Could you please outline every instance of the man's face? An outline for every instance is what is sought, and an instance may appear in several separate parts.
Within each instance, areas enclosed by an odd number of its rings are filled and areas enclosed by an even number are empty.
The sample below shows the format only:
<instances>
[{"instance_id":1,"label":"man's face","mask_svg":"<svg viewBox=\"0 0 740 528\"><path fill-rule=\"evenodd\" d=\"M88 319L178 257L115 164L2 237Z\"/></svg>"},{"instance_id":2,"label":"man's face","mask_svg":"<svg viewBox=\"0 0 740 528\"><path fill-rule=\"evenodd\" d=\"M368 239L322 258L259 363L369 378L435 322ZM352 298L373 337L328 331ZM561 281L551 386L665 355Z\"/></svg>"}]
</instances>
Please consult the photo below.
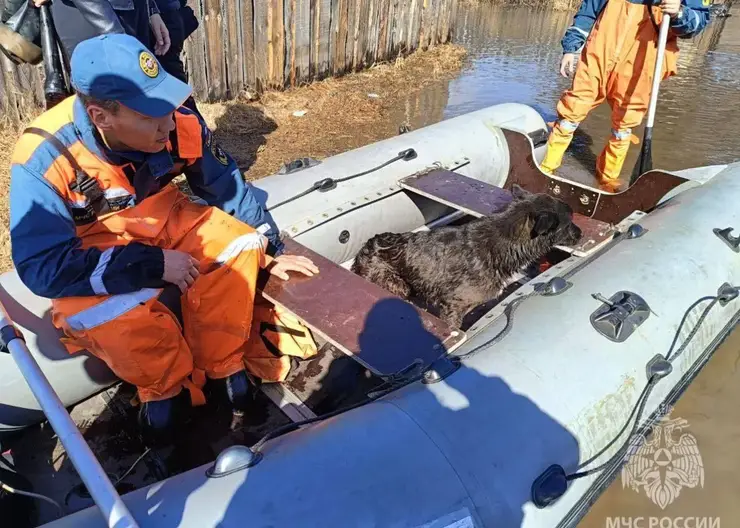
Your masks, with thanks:
<instances>
[{"instance_id":1,"label":"man's face","mask_svg":"<svg viewBox=\"0 0 740 528\"><path fill-rule=\"evenodd\" d=\"M174 112L158 118L149 117L138 113L122 105L114 112L91 104L88 108L88 113L92 121L104 135L109 147L115 150L128 150L149 153L156 153L166 148L170 132L175 129Z\"/></svg>"}]
</instances>

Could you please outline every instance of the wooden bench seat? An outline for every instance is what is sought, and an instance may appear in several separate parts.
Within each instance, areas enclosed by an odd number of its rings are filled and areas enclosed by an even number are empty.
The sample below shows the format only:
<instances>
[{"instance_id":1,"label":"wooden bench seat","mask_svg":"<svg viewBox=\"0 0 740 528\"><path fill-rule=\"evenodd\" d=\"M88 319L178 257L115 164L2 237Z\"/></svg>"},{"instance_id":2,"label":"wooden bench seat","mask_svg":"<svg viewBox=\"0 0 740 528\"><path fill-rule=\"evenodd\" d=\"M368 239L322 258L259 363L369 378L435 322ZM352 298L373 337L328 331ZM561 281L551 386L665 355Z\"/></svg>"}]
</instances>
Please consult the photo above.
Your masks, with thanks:
<instances>
[{"instance_id":1,"label":"wooden bench seat","mask_svg":"<svg viewBox=\"0 0 740 528\"><path fill-rule=\"evenodd\" d=\"M404 189L479 218L503 211L512 199L511 192L502 188L446 170L434 170L426 174L408 177L399 181L399 185ZM585 256L599 248L609 241L615 232L612 225L576 213L572 216L574 222L584 233L579 243L573 247L558 246L558 248L578 256Z\"/></svg>"},{"instance_id":2,"label":"wooden bench seat","mask_svg":"<svg viewBox=\"0 0 740 528\"><path fill-rule=\"evenodd\" d=\"M327 340L344 353L351 356L376 375L383 376L394 374L414 363L418 359L427 364L439 357L445 350L452 351L465 340L464 332L450 327L437 318L375 285L292 240L288 239L285 243L285 253L308 257L319 267L320 273L312 277L307 277L291 272L289 282L261 273L258 286L266 300L291 312L316 334Z\"/></svg>"}]
</instances>

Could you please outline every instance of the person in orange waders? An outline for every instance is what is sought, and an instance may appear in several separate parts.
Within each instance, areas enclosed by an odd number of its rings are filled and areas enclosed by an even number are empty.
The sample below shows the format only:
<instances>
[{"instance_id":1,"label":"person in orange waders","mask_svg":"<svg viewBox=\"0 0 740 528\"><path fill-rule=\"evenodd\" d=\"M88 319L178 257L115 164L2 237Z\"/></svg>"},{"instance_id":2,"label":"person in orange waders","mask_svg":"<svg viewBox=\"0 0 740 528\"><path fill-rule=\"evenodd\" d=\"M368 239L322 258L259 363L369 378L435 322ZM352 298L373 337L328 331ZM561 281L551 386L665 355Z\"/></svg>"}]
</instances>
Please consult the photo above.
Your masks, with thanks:
<instances>
[{"instance_id":1,"label":"person in orange waders","mask_svg":"<svg viewBox=\"0 0 740 528\"><path fill-rule=\"evenodd\" d=\"M186 388L194 405L206 401L201 389L207 377L219 381L232 404L235 416L243 415L251 391L244 364L250 351L252 326L255 309L256 281L260 267L288 281L288 270L311 276L319 270L305 257L284 255L278 231L230 156L221 149L200 117L181 105L191 94L190 86L167 74L148 50L132 36L110 33L81 42L71 58L71 79L76 93L36 119L19 139L12 158L10 199L12 258L22 281L33 293L53 300L53 323L64 332L69 351L85 349L106 362L116 375L137 387L144 433L155 441L171 430L176 397ZM192 202L171 181L184 173L192 191L209 205ZM262 360L258 361L261 374L280 378L282 366Z\"/></svg>"},{"instance_id":2,"label":"person in orange waders","mask_svg":"<svg viewBox=\"0 0 740 528\"><path fill-rule=\"evenodd\" d=\"M689 38L701 32L708 25L710 0L664 0L658 5L649 0L584 0L572 24L562 39L563 55L559 72L564 76L572 75L579 53L580 61L576 67L572 87L563 94L557 105L558 118L548 138L547 151L540 168L550 175L561 165L564 154L573 137L575 131L591 110L606 100L612 109L612 129L610 138L597 159L596 172L603 190L616 191L619 187L619 176L631 142L632 130L640 124L648 108L657 52L658 30L663 16L671 16L671 21L663 68L663 79L675 75L678 51L677 38Z\"/></svg>"}]
</instances>

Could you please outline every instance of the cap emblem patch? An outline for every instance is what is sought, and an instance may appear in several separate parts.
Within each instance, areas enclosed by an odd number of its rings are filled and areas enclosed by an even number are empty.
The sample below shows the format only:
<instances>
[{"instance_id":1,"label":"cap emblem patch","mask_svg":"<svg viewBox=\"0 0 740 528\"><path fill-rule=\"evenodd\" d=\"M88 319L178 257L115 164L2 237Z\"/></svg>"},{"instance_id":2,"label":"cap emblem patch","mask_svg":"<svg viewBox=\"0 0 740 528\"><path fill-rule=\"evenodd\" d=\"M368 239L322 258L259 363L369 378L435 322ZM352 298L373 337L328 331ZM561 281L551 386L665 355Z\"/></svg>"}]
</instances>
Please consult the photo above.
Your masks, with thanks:
<instances>
[{"instance_id":1,"label":"cap emblem patch","mask_svg":"<svg viewBox=\"0 0 740 528\"><path fill-rule=\"evenodd\" d=\"M139 60L140 66L143 72L150 78L154 78L158 75L159 71L159 66L156 60L150 53L144 51L139 54Z\"/></svg>"}]
</instances>

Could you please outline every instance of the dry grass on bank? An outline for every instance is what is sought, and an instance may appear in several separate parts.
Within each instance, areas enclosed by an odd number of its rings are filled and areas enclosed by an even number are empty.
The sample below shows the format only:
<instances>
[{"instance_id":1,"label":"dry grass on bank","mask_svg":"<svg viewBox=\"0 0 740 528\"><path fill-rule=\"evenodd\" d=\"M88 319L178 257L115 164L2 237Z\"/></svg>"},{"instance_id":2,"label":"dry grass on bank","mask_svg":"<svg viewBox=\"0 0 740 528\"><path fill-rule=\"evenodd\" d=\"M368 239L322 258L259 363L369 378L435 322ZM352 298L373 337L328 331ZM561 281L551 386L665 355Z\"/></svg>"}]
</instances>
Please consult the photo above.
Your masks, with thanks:
<instances>
[{"instance_id":1,"label":"dry grass on bank","mask_svg":"<svg viewBox=\"0 0 740 528\"><path fill-rule=\"evenodd\" d=\"M9 171L10 161L14 146L17 136L17 132L7 124L3 125L0 121L0 272L4 272L12 267L10 251L10 240L8 227L9 223L8 197L9 191L10 175Z\"/></svg>"},{"instance_id":2,"label":"dry grass on bank","mask_svg":"<svg viewBox=\"0 0 740 528\"><path fill-rule=\"evenodd\" d=\"M266 94L257 102L238 101L204 106L202 111L222 147L235 157L249 179L255 179L276 172L283 163L304 156L323 158L398 134L398 123L390 121L387 114L390 107L400 99L432 82L451 77L460 70L466 51L460 46L448 45L415 54L391 64L378 65L367 71L339 78L333 78L300 88ZM305 111L305 115L298 117L293 113Z\"/></svg>"},{"instance_id":3,"label":"dry grass on bank","mask_svg":"<svg viewBox=\"0 0 740 528\"><path fill-rule=\"evenodd\" d=\"M265 94L259 101L238 101L210 104L199 103L199 107L221 146L235 157L249 180L275 173L283 163L304 156L323 158L398 134L398 123L390 120L387 113L392 104L430 83L454 76L462 67L465 51L461 46L446 45L413 54L389 64L382 64L365 71L290 90ZM8 228L8 200L10 159L19 130L0 122L0 273L12 268ZM302 117L294 117L295 111L306 111Z\"/></svg>"}]
</instances>

